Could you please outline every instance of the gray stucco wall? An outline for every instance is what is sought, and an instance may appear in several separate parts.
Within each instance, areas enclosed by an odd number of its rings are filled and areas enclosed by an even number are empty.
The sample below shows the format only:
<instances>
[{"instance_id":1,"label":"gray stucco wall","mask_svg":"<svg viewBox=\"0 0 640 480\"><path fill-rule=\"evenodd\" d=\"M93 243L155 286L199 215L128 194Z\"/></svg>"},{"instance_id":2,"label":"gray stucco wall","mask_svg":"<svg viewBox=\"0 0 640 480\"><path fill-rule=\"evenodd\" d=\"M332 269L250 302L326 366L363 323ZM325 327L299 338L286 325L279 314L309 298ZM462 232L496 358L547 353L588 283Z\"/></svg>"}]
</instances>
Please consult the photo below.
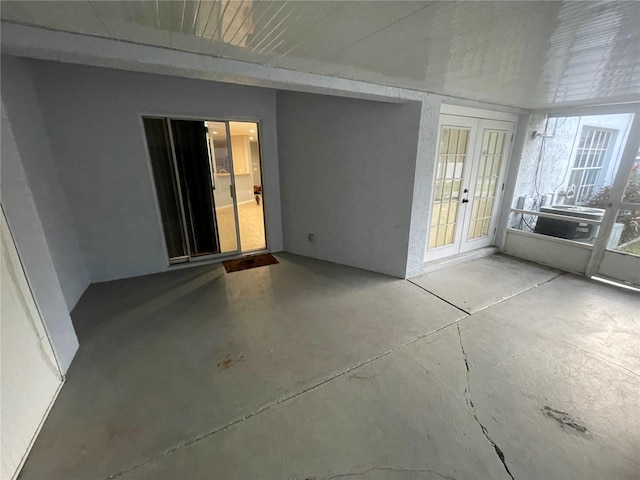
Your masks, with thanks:
<instances>
[{"instance_id":1,"label":"gray stucco wall","mask_svg":"<svg viewBox=\"0 0 640 480\"><path fill-rule=\"evenodd\" d=\"M15 57L2 56L2 97L21 160L43 229L51 256L64 296L69 311L73 308L90 282L89 273L86 267L85 260L77 239L75 226L72 220L66 198L59 180L49 143L49 126L44 122L37 101L31 74L26 61Z\"/></svg>"},{"instance_id":2,"label":"gray stucco wall","mask_svg":"<svg viewBox=\"0 0 640 480\"><path fill-rule=\"evenodd\" d=\"M420 103L394 104L302 93L278 92L277 101L278 137L282 202L284 245L286 251L400 277L405 277L406 268L420 112ZM310 243L307 236L315 234L315 243Z\"/></svg>"},{"instance_id":3,"label":"gray stucco wall","mask_svg":"<svg viewBox=\"0 0 640 480\"><path fill-rule=\"evenodd\" d=\"M406 278L412 278L424 272L424 260L430 216L433 191L433 180L435 169L439 115L441 104L439 99L427 98L421 104L421 110L418 145L413 190L413 197L410 234L406 272Z\"/></svg>"},{"instance_id":4,"label":"gray stucco wall","mask_svg":"<svg viewBox=\"0 0 640 480\"><path fill-rule=\"evenodd\" d=\"M29 60L60 178L65 191L92 282L97 282L163 271L168 265L140 115L151 114L200 119L231 119L260 121L265 191L264 199L269 245L274 252L282 249L282 241L275 111L275 90L264 89L66 64Z\"/></svg>"},{"instance_id":5,"label":"gray stucco wall","mask_svg":"<svg viewBox=\"0 0 640 480\"><path fill-rule=\"evenodd\" d=\"M598 179L598 188L611 185L629 130L633 114L620 114L550 118L547 122L543 114L535 114L530 117L528 124L513 201L523 194L536 200L548 193L564 192L569 185L570 174L575 162L578 144L584 126L613 130L607 158ZM533 139L533 132L544 133L546 124L546 134L550 136L545 139L542 158L540 155L543 141L541 135Z\"/></svg>"},{"instance_id":6,"label":"gray stucco wall","mask_svg":"<svg viewBox=\"0 0 640 480\"><path fill-rule=\"evenodd\" d=\"M65 374L78 348L78 341L73 328L68 309L44 230L27 176L23 167L23 162L3 101L2 105L1 130L1 200L3 209L31 290L49 338L61 372Z\"/></svg>"}]
</instances>

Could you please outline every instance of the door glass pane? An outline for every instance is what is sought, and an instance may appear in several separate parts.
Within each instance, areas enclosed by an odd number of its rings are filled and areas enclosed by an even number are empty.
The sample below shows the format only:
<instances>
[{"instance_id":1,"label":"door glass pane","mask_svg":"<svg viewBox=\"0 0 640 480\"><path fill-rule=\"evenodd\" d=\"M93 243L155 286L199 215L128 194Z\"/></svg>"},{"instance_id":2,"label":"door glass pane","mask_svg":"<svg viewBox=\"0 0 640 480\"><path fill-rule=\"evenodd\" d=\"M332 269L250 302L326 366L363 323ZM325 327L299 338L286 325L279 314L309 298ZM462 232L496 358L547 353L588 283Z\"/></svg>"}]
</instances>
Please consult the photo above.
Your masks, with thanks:
<instances>
[{"instance_id":1,"label":"door glass pane","mask_svg":"<svg viewBox=\"0 0 640 480\"><path fill-rule=\"evenodd\" d=\"M144 126L154 178L157 196L169 259L174 260L181 258L186 258L188 254L179 197L178 188L171 149L167 120L162 118L143 118Z\"/></svg>"},{"instance_id":2,"label":"door glass pane","mask_svg":"<svg viewBox=\"0 0 640 480\"><path fill-rule=\"evenodd\" d=\"M188 120L171 120L170 123L180 184L187 227L187 236L192 257L211 254L220 253L215 222L209 156L204 122Z\"/></svg>"},{"instance_id":3,"label":"door glass pane","mask_svg":"<svg viewBox=\"0 0 640 480\"><path fill-rule=\"evenodd\" d=\"M622 209L617 212L616 219L607 241L607 249L633 255L640 256L640 152L639 152L628 176L622 202L632 204L631 208Z\"/></svg>"},{"instance_id":4,"label":"door glass pane","mask_svg":"<svg viewBox=\"0 0 640 480\"><path fill-rule=\"evenodd\" d=\"M489 236L489 227L490 227L494 201L497 191L499 173L504 151L505 138L506 132L502 131L485 129L483 133L482 148L472 207L472 212L468 237L468 241Z\"/></svg>"},{"instance_id":5,"label":"door glass pane","mask_svg":"<svg viewBox=\"0 0 640 480\"><path fill-rule=\"evenodd\" d=\"M438 156L431 222L429 235L428 248L434 248L453 244L455 240L455 232L457 220L457 211L461 188L464 163L466 158L469 133L468 129L455 127L442 127Z\"/></svg>"},{"instance_id":6,"label":"door glass pane","mask_svg":"<svg viewBox=\"0 0 640 480\"><path fill-rule=\"evenodd\" d=\"M238 251L236 224L232 193L231 160L230 156L225 122L206 121L210 161L211 165L213 191L215 203L215 208L221 252L226 253Z\"/></svg>"},{"instance_id":7,"label":"door glass pane","mask_svg":"<svg viewBox=\"0 0 640 480\"><path fill-rule=\"evenodd\" d=\"M613 226L607 242L607 249L637 256L640 256L640 205L635 209L624 209L617 211L616 220Z\"/></svg>"},{"instance_id":8,"label":"door glass pane","mask_svg":"<svg viewBox=\"0 0 640 480\"><path fill-rule=\"evenodd\" d=\"M626 203L640 204L640 150L637 155L634 163L632 166L631 171L627 179L627 183L624 192L622 201Z\"/></svg>"},{"instance_id":9,"label":"door glass pane","mask_svg":"<svg viewBox=\"0 0 640 480\"><path fill-rule=\"evenodd\" d=\"M233 163L234 167L241 249L244 252L266 248L263 202L260 153L258 131L258 124L251 122L229 122Z\"/></svg>"}]
</instances>

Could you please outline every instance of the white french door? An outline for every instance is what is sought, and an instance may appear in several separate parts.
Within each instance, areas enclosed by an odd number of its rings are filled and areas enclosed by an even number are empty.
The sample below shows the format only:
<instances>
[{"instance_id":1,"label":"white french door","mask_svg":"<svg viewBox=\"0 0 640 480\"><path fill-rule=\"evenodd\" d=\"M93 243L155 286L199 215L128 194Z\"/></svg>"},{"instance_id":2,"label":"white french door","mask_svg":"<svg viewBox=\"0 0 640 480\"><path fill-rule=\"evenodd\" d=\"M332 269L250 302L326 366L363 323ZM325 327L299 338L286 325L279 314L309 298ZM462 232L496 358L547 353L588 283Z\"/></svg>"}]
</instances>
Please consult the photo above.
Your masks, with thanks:
<instances>
[{"instance_id":1,"label":"white french door","mask_svg":"<svg viewBox=\"0 0 640 480\"><path fill-rule=\"evenodd\" d=\"M441 114L430 219L425 262L492 245L494 241L498 210L503 186L503 177L509 155L514 124L510 122Z\"/></svg>"}]
</instances>

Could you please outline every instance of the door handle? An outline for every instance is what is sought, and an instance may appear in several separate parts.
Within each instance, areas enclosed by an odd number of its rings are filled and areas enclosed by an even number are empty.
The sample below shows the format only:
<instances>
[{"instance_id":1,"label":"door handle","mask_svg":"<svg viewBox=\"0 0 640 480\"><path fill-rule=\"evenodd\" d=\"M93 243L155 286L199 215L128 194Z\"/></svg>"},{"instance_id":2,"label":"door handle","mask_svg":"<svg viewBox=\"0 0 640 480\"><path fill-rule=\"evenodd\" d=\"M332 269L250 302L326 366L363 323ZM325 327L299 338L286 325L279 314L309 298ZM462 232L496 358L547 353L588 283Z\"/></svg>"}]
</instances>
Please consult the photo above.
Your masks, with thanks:
<instances>
[{"instance_id":1,"label":"door handle","mask_svg":"<svg viewBox=\"0 0 640 480\"><path fill-rule=\"evenodd\" d=\"M464 198L463 200L462 198L462 203L468 203L469 201L468 199Z\"/></svg>"}]
</instances>

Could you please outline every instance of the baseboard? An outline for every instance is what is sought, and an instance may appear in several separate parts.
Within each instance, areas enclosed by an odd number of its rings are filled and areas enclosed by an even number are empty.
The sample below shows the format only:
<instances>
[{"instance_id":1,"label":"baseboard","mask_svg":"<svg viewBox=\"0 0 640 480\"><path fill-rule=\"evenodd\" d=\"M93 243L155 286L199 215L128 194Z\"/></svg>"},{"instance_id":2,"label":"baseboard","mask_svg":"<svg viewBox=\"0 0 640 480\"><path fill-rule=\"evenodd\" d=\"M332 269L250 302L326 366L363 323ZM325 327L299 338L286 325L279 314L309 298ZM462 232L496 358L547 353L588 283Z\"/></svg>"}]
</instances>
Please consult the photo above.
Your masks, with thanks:
<instances>
[{"instance_id":1,"label":"baseboard","mask_svg":"<svg viewBox=\"0 0 640 480\"><path fill-rule=\"evenodd\" d=\"M256 203L255 198L253 199L246 200L244 201L238 202L238 205L241 205L249 203ZM228 208L233 207L233 204L228 204L230 205L225 205L218 207L216 207L216 210L220 210Z\"/></svg>"}]
</instances>

